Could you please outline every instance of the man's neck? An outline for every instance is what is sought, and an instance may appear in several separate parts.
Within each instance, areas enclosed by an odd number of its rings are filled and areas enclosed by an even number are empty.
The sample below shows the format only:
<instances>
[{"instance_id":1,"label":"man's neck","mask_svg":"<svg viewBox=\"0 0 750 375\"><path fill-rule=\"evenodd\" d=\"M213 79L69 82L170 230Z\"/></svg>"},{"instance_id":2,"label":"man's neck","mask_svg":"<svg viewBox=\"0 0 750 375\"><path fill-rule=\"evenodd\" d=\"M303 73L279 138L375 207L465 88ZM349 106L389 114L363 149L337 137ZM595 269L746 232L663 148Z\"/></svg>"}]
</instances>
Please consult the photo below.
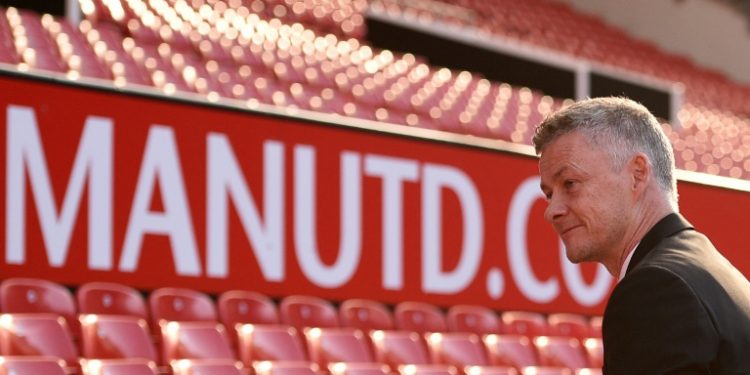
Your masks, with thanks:
<instances>
[{"instance_id":1,"label":"man's neck","mask_svg":"<svg viewBox=\"0 0 750 375\"><path fill-rule=\"evenodd\" d=\"M615 255L611 264L604 265L615 279L621 279L621 273L624 273L623 266L631 252L633 252L644 236L653 228L655 224L668 215L674 212L668 204L663 205L644 206L646 209L636 216L641 218L634 222L634 224L626 237L627 239L619 249Z\"/></svg>"},{"instance_id":2,"label":"man's neck","mask_svg":"<svg viewBox=\"0 0 750 375\"><path fill-rule=\"evenodd\" d=\"M620 268L620 272L618 276L617 277L618 282L621 281L627 271L627 270L632 259L634 253L639 244L636 244L628 253L623 263Z\"/></svg>"}]
</instances>

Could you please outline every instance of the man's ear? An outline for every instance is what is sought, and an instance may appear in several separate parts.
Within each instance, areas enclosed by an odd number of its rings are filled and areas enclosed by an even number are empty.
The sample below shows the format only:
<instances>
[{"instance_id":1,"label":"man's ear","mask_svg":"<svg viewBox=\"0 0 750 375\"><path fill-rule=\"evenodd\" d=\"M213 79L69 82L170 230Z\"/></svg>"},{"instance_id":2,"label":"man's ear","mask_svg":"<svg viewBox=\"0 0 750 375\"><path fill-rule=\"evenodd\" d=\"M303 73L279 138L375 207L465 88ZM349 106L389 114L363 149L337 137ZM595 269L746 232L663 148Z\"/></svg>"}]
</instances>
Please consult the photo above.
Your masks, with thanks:
<instances>
[{"instance_id":1,"label":"man's ear","mask_svg":"<svg viewBox=\"0 0 750 375\"><path fill-rule=\"evenodd\" d=\"M629 164L633 184L632 187L634 189L644 189L648 182L651 176L651 164L648 158L645 154L641 153L637 153L631 160Z\"/></svg>"}]
</instances>

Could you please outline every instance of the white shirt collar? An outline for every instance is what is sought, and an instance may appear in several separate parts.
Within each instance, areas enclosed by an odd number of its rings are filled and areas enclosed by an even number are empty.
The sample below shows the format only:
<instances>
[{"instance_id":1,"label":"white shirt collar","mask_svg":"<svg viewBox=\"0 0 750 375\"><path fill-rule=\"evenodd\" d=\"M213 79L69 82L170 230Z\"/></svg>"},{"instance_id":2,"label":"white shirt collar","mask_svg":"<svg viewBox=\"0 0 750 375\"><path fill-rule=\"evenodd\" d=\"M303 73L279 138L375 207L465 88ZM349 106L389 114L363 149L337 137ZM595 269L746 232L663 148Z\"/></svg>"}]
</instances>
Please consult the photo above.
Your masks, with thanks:
<instances>
[{"instance_id":1,"label":"white shirt collar","mask_svg":"<svg viewBox=\"0 0 750 375\"><path fill-rule=\"evenodd\" d=\"M624 278L625 274L630 263L634 253L639 244L638 242L632 249L631 249L624 262L621 268L618 280L618 283Z\"/></svg>"}]
</instances>

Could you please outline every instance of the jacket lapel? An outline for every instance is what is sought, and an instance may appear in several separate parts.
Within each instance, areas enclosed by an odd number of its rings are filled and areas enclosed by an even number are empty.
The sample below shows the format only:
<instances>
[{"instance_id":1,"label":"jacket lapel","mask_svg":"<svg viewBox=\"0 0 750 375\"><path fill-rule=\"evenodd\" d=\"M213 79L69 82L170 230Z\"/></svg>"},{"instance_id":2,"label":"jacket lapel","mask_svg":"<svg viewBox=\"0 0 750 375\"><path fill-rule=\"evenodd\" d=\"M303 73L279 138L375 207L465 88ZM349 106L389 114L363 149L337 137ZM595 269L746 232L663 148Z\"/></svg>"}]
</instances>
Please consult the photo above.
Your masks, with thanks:
<instances>
[{"instance_id":1,"label":"jacket lapel","mask_svg":"<svg viewBox=\"0 0 750 375\"><path fill-rule=\"evenodd\" d=\"M683 230L694 228L684 217L677 213L671 213L655 224L643 238L636 249L626 271L626 275L640 263L645 257L649 253L656 247L661 240Z\"/></svg>"}]
</instances>

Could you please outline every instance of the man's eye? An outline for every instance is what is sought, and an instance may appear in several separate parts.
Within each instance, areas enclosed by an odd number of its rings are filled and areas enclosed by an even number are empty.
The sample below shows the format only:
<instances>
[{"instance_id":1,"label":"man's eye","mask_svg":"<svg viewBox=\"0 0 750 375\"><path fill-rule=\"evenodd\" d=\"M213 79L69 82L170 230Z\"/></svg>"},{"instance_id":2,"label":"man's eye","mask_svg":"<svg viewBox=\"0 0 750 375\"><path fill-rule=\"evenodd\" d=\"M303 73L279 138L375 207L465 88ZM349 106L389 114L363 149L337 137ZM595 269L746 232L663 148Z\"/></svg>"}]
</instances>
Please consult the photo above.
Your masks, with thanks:
<instances>
[{"instance_id":1,"label":"man's eye","mask_svg":"<svg viewBox=\"0 0 750 375\"><path fill-rule=\"evenodd\" d=\"M577 186L578 182L574 180L565 180L564 183L564 187L569 190L574 188Z\"/></svg>"}]
</instances>

